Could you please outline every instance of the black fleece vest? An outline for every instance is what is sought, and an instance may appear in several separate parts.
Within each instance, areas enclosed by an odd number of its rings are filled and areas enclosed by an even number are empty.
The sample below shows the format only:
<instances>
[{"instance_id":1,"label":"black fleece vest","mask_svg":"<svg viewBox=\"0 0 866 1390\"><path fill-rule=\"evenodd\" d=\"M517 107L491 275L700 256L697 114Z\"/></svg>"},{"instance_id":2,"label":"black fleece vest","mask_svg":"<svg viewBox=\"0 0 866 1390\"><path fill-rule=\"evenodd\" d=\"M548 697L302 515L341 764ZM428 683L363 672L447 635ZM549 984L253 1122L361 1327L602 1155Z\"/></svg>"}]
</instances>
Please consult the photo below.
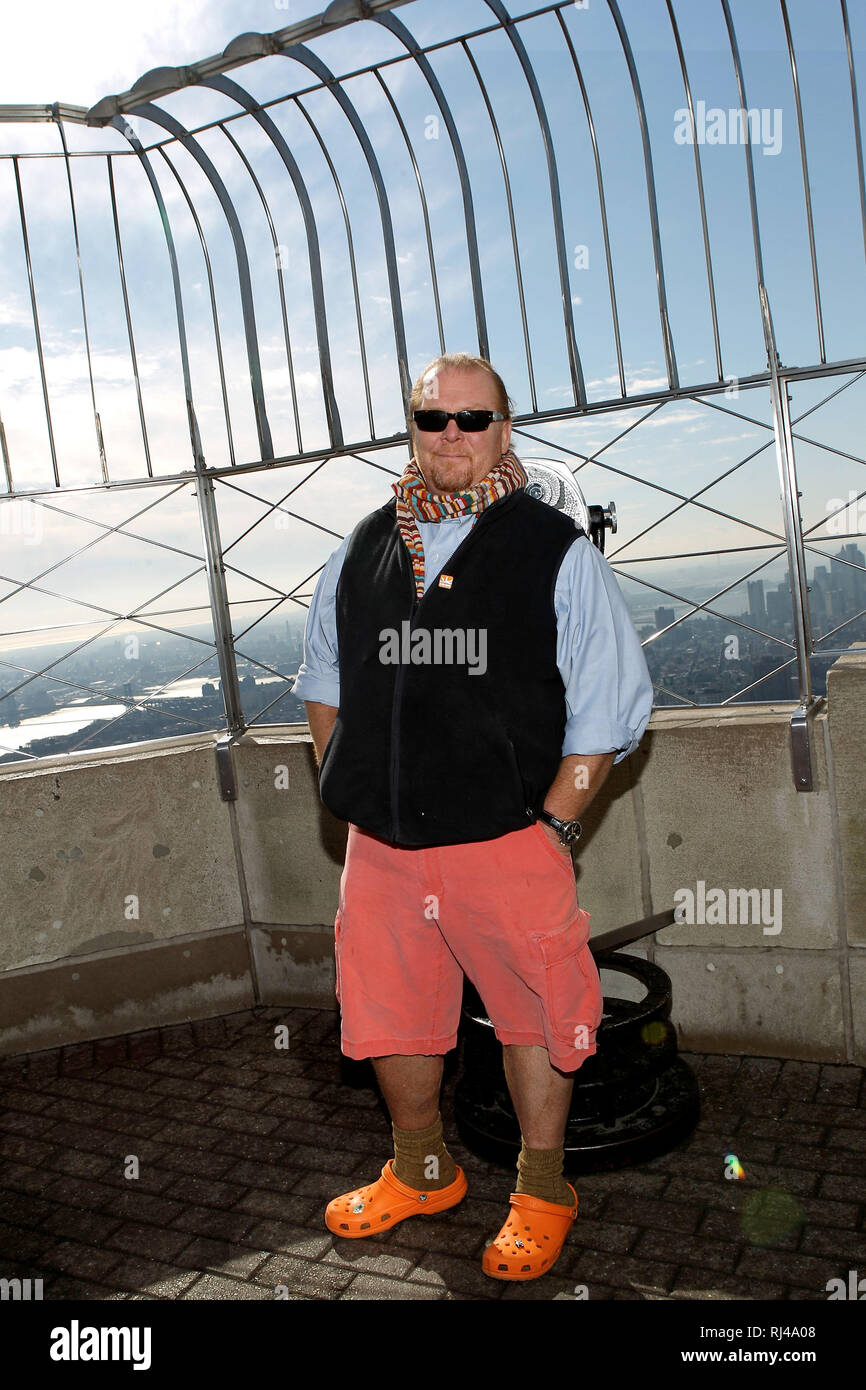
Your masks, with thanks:
<instances>
[{"instance_id":1,"label":"black fleece vest","mask_svg":"<svg viewBox=\"0 0 866 1390\"><path fill-rule=\"evenodd\" d=\"M559 769L566 717L565 688L557 666L554 591L559 567L579 532L571 518L519 489L487 506L439 574L419 602L415 592L410 559L396 523L396 497L360 521L349 541L335 594L341 705L320 763L320 796L331 813L397 845L414 847L487 840L532 824Z\"/></svg>"}]
</instances>

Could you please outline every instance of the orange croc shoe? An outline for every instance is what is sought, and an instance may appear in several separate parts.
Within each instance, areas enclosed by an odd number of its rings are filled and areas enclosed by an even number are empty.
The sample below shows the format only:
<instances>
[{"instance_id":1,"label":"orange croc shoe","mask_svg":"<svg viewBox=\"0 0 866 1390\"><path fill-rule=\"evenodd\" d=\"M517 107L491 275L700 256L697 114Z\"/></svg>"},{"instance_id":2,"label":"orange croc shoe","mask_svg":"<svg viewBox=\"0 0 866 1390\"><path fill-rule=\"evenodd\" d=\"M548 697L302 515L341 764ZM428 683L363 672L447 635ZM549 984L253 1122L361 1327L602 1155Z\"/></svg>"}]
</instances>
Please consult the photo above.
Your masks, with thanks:
<instances>
[{"instance_id":1,"label":"orange croc shoe","mask_svg":"<svg viewBox=\"0 0 866 1390\"><path fill-rule=\"evenodd\" d=\"M333 1199L325 1210L325 1224L329 1230L345 1238L365 1237L387 1229L413 1215L438 1213L458 1204L464 1198L468 1186L463 1170L458 1166L454 1182L440 1189L425 1191L409 1187L393 1174L393 1158L384 1164L380 1178L374 1182Z\"/></svg>"},{"instance_id":2,"label":"orange croc shoe","mask_svg":"<svg viewBox=\"0 0 866 1390\"><path fill-rule=\"evenodd\" d=\"M575 1197L574 1207L551 1203L525 1193L510 1193L511 1211L500 1232L484 1251L482 1265L484 1273L495 1278L510 1280L526 1280L538 1277L552 1268L561 1251L568 1233L577 1215L577 1195L571 1184L567 1184Z\"/></svg>"}]
</instances>

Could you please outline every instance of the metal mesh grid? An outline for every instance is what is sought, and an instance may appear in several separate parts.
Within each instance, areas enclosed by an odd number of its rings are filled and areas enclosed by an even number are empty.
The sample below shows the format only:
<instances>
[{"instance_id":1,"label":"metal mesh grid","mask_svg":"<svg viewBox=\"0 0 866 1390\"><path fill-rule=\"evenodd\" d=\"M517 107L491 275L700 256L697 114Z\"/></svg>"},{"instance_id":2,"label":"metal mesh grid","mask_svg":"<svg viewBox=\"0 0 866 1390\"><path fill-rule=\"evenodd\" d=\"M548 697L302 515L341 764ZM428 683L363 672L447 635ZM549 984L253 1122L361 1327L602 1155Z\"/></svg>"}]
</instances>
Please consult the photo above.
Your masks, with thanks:
<instances>
[{"instance_id":1,"label":"metal mesh grid","mask_svg":"<svg viewBox=\"0 0 866 1390\"><path fill-rule=\"evenodd\" d=\"M718 704L771 698L810 706L832 656L866 635L858 397L862 391L866 216L858 79L866 12L844 0L817 18L806 5L780 0L759 18L743 3L504 6L499 0L345 6L270 36L243 35L217 57L184 69L161 69L93 108L0 108L4 342L0 413L5 630L0 715L31 686L50 700L64 687L120 709L68 748L102 746L154 708L180 728L242 728L304 715L286 692L298 655L265 631L274 615L302 614L324 559L360 516L384 499L406 456L404 402L412 378L437 351L464 347L492 357L517 401L517 452L567 461L589 499L616 497L621 529L607 552L642 632L660 704ZM219 702L170 706L115 679L86 680L72 660L109 631L130 643L140 628L178 640L177 676L219 673ZM82 634L48 662L4 659L53 627ZM133 559L122 581L86 568L84 555L110 538ZM49 531L45 564L30 565L35 514ZM786 145L769 158L775 110L787 119ZM727 143L710 140L707 110L721 112ZM821 62L832 67L832 93L819 84ZM147 547L161 579L149 593Z\"/></svg>"}]
</instances>

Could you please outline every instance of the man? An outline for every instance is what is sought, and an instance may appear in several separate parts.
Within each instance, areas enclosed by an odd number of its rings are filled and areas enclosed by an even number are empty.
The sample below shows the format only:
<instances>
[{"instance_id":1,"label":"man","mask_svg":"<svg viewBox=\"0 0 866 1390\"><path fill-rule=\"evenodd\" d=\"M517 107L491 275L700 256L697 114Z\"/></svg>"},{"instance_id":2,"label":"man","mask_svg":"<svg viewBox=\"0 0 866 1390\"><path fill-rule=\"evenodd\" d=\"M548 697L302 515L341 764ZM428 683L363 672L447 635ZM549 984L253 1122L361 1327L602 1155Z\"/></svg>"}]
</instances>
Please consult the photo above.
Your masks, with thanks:
<instances>
[{"instance_id":1,"label":"man","mask_svg":"<svg viewBox=\"0 0 866 1390\"><path fill-rule=\"evenodd\" d=\"M408 406L413 455L388 503L362 519L329 559L317 585L305 633L305 657L293 690L304 699L319 766L321 801L350 826L334 931L342 1051L353 1058L370 1057L391 1117L395 1151L378 1180L330 1201L324 1218L329 1229L349 1239L373 1235L412 1215L442 1211L463 1200L467 1179L445 1148L439 1102L444 1054L456 1045L464 972L478 989L503 1050L506 1077L523 1137L509 1219L482 1258L485 1273L503 1279L533 1279L552 1268L578 1210L576 1192L563 1178L564 1136L576 1069L595 1051L603 1003L598 973L588 947L589 915L578 907L571 849L583 813L616 762L635 749L651 715L652 689L643 653L609 565L568 516L525 493L526 474L511 449L511 403L500 377L484 359L456 353L437 358L416 381Z\"/></svg>"}]
</instances>

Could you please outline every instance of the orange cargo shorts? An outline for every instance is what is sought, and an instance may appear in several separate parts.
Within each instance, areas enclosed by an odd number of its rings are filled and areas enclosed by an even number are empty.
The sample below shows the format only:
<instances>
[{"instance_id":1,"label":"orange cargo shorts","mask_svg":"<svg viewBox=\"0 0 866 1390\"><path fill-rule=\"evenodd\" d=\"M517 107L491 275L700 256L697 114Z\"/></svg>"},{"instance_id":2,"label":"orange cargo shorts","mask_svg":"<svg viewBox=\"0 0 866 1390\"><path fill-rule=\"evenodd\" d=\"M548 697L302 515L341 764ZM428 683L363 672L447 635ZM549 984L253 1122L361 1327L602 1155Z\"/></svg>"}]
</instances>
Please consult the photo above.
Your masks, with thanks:
<instances>
[{"instance_id":1,"label":"orange cargo shorts","mask_svg":"<svg viewBox=\"0 0 866 1390\"><path fill-rule=\"evenodd\" d=\"M588 945L590 917L579 907L571 855L553 845L540 823L486 841L422 848L399 847L350 824L335 927L336 993L341 1012L341 1049L354 1059L391 1055L444 1054L456 1045L465 973L477 988L500 1043L546 1047L552 1065L563 1072L574 1072L596 1049L596 1033L602 1017L603 999L598 971Z\"/></svg>"}]
</instances>

